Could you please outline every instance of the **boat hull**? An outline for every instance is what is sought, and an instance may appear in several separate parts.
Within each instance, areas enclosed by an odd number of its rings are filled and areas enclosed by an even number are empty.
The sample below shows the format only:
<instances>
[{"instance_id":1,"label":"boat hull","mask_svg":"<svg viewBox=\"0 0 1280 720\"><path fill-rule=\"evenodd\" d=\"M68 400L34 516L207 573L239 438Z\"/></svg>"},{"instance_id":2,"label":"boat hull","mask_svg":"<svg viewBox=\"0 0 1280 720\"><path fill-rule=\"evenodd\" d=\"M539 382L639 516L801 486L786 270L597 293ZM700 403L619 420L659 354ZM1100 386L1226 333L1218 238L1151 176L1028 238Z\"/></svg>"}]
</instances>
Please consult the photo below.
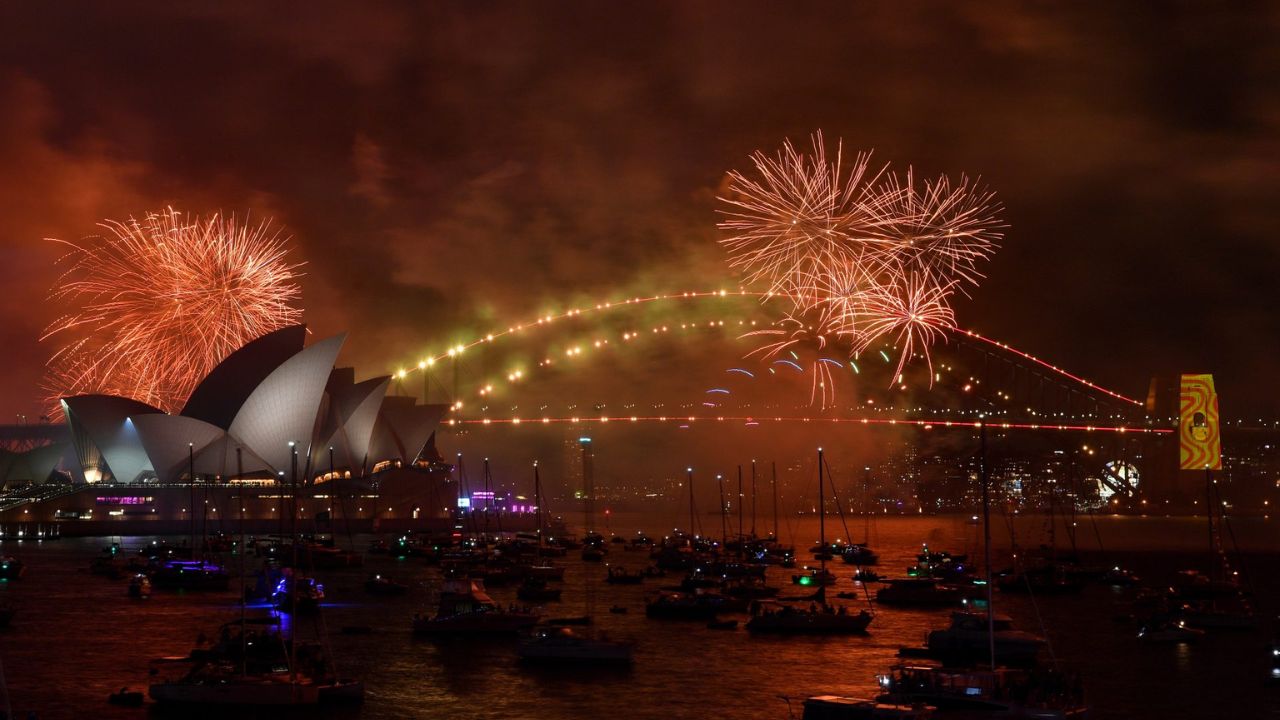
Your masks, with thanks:
<instances>
[{"instance_id":1,"label":"boat hull","mask_svg":"<svg viewBox=\"0 0 1280 720\"><path fill-rule=\"evenodd\" d=\"M256 707L261 706L287 706L314 705L319 702L320 688L314 685L269 681L230 681L225 682L177 683L159 683L150 686L149 693L152 699L158 703L176 705L207 705Z\"/></svg>"}]
</instances>

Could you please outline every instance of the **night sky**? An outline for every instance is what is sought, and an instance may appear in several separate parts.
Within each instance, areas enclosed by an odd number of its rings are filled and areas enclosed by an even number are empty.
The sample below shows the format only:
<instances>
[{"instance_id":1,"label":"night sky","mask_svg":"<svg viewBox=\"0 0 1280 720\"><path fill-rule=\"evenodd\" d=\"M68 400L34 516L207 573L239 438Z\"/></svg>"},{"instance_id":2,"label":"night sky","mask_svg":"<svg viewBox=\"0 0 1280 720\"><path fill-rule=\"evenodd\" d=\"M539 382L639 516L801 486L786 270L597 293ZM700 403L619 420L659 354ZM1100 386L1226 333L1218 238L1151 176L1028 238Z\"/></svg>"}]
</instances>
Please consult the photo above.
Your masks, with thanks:
<instances>
[{"instance_id":1,"label":"night sky","mask_svg":"<svg viewBox=\"0 0 1280 720\"><path fill-rule=\"evenodd\" d=\"M364 377L390 371L454 339L573 299L737 286L716 243L717 195L729 168L747 168L747 156L821 129L832 139L928 174L980 175L1006 205L1007 237L980 287L956 303L958 321L1139 398L1155 372L1215 372L1225 415L1274 416L1280 408L1280 291L1280 6L1272 4L1112 3L749 3L737 1L669 3L311 3L4 3L0 8L0 230L2 262L0 417L39 412L37 383L50 348L36 340L60 310L44 301L59 250L41 238L89 236L98 221L165 207L273 216L293 234L294 258L307 261L303 306L315 336L351 331L343 359ZM662 371L694 372L703 358L691 344ZM582 388L611 381L583 372Z\"/></svg>"}]
</instances>

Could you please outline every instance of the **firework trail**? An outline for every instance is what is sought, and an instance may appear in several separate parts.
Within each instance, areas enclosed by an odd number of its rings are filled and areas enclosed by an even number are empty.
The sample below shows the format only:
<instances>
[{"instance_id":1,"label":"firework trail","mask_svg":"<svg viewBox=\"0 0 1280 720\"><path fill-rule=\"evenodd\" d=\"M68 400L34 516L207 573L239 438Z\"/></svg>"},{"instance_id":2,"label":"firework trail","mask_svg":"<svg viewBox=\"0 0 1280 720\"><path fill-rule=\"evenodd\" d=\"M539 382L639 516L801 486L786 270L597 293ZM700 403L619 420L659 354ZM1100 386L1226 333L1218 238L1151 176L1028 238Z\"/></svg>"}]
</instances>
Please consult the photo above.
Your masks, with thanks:
<instances>
[{"instance_id":1,"label":"firework trail","mask_svg":"<svg viewBox=\"0 0 1280 720\"><path fill-rule=\"evenodd\" d=\"M729 172L729 195L720 199L729 206L718 226L728 235L720 241L730 255L730 266L740 271L747 283L767 282L766 296L784 299L791 307L775 328L746 334L769 341L749 354L770 358L782 350L806 344L825 351L833 341L843 341L852 357L879 339L892 337L902 348L895 378L918 351L932 370L929 347L955 325L949 298L966 285L976 286L983 276L978 266L995 252L1002 237L1001 206L992 192L965 177L954 183L946 176L920 182L912 169L901 176L885 166L872 176L867 171L870 153L858 153L848 173L841 171L843 148L838 142L834 159L829 160L821 132L811 137L812 152L806 156L787 141L774 157L757 151L751 157L754 175ZM832 389L823 384L822 405ZM815 384L824 368L815 366Z\"/></svg>"},{"instance_id":2,"label":"firework trail","mask_svg":"<svg viewBox=\"0 0 1280 720\"><path fill-rule=\"evenodd\" d=\"M774 362L785 352L794 352L800 349L814 349L819 353L843 340L849 340L845 324L836 305L821 305L804 312L788 313L770 327L745 333L742 337L757 337L765 342L748 353L746 357L759 356L762 360ZM835 383L831 373L829 358L817 357L810 364L811 389L810 405L819 405L824 409L835 404ZM792 355L798 360L800 355Z\"/></svg>"},{"instance_id":3,"label":"firework trail","mask_svg":"<svg viewBox=\"0 0 1280 720\"><path fill-rule=\"evenodd\" d=\"M196 385L220 360L252 339L300 321L302 311L293 305L300 298L300 265L287 261L286 239L268 220L257 224L216 214L201 219L170 209L141 218L100 223L105 235L77 243L54 239L70 249L58 262L69 264L50 294L51 300L72 305L77 309L51 323L41 339L61 342L49 360L44 389L55 413L60 413L58 398L79 394L100 393L127 396L171 412L178 411Z\"/></svg>"}]
</instances>

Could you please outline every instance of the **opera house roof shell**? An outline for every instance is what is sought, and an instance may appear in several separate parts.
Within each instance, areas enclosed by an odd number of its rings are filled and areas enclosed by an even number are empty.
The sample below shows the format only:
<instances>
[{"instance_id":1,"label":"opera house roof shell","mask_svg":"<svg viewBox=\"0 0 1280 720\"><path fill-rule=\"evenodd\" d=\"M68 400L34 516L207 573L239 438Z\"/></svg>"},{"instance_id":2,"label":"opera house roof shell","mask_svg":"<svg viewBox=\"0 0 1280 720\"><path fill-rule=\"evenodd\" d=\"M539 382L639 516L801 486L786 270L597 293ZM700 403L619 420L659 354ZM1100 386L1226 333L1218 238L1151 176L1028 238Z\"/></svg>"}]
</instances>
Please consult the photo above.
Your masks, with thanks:
<instances>
[{"instance_id":1,"label":"opera house roof shell","mask_svg":"<svg viewBox=\"0 0 1280 720\"><path fill-rule=\"evenodd\" d=\"M242 474L291 474L296 450L299 478L333 469L359 475L383 461L415 462L448 406L419 404L411 397L387 395L391 377L378 377L356 383L351 368L333 368L346 335L327 338L304 347L306 328L298 324L264 335L229 355L200 382L178 415L171 415L129 398L91 394L62 400L68 429L65 439L21 453L0 452L0 478L4 483L43 482L60 466L77 482L178 482L192 474L230 477Z\"/></svg>"}]
</instances>

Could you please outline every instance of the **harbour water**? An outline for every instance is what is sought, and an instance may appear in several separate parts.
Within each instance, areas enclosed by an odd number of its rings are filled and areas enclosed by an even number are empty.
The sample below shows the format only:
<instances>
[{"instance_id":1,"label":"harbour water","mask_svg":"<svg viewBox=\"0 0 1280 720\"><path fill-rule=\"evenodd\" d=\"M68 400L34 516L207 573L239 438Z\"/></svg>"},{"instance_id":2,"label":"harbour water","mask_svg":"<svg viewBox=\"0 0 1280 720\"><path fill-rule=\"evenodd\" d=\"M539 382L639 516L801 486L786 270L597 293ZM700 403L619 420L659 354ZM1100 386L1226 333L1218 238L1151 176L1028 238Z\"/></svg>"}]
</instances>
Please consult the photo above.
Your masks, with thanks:
<instances>
[{"instance_id":1,"label":"harbour water","mask_svg":"<svg viewBox=\"0 0 1280 720\"><path fill-rule=\"evenodd\" d=\"M948 611L880 608L866 636L824 638L753 637L744 631L707 630L703 624L648 620L643 612L645 595L680 578L653 579L640 586L606 586L604 566L583 564L573 553L565 562L564 601L546 605L550 617L583 613L584 582L596 583L596 625L612 637L638 641L633 669L552 671L519 665L511 641L440 641L412 637L409 626L414 613L429 610L440 573L419 559L369 555L364 568L318 572L328 591L322 619L343 672L366 680L367 700L359 709L311 711L309 717L376 719L434 717L456 720L502 718L726 718L757 720L788 718L787 696L799 717L799 701L812 694L874 695L877 675L894 663L899 646L921 644L927 630L946 625ZM11 628L0 632L0 653L15 718L140 718L156 710L110 707L105 698L122 687L145 689L149 659L188 652L201 632L208 636L239 614L235 593L156 593L147 601L128 599L125 581L90 575L87 564L111 541L104 538L65 539L43 543L5 543L3 551L28 563L26 577L0 585L0 599L17 609ZM1196 645L1143 645L1132 623L1120 622L1135 591L1093 585L1077 596L1032 598L996 596L999 610L1013 616L1021 628L1047 634L1055 659L1083 676L1093 718L1259 718L1280 716L1280 692L1263 684L1268 666L1264 654L1280 599L1280 566L1274 521L1248 517L1232 523L1245 554L1233 567L1242 567L1254 589L1260 628L1257 632L1212 634ZM1177 569L1208 565L1202 519L1123 517L1081 521L1077 542L1091 558L1135 569L1147 585L1165 585ZM873 523L870 540L881 556L881 573L900 576L925 541L935 549L979 555L980 528L962 517L888 517ZM364 593L363 581L377 571L413 585L407 596L377 599ZM641 529L657 537L668 521L622 513L611 518L611 530L625 536ZM783 525L783 539L793 536L802 562L817 533L816 519L792 519ZM1046 541L1043 518L1020 518L1015 526L1020 544L1032 546ZM608 562L635 569L646 566L649 555L613 547ZM1006 562L1009 533L1002 519L994 531L999 566ZM839 583L831 592L855 590L851 566L835 562ZM770 584L790 588L790 569L770 568ZM516 603L513 586L489 591L498 603ZM368 626L369 634L342 634L343 626ZM838 522L828 521L830 538L847 534ZM355 548L365 550L373 536L354 536ZM125 548L141 546L143 538L122 538ZM1069 541L1060 527L1055 540L1063 548ZM610 606L627 607L625 615L607 612ZM850 532L860 541L861 522ZM718 516L703 522L719 527Z\"/></svg>"}]
</instances>

